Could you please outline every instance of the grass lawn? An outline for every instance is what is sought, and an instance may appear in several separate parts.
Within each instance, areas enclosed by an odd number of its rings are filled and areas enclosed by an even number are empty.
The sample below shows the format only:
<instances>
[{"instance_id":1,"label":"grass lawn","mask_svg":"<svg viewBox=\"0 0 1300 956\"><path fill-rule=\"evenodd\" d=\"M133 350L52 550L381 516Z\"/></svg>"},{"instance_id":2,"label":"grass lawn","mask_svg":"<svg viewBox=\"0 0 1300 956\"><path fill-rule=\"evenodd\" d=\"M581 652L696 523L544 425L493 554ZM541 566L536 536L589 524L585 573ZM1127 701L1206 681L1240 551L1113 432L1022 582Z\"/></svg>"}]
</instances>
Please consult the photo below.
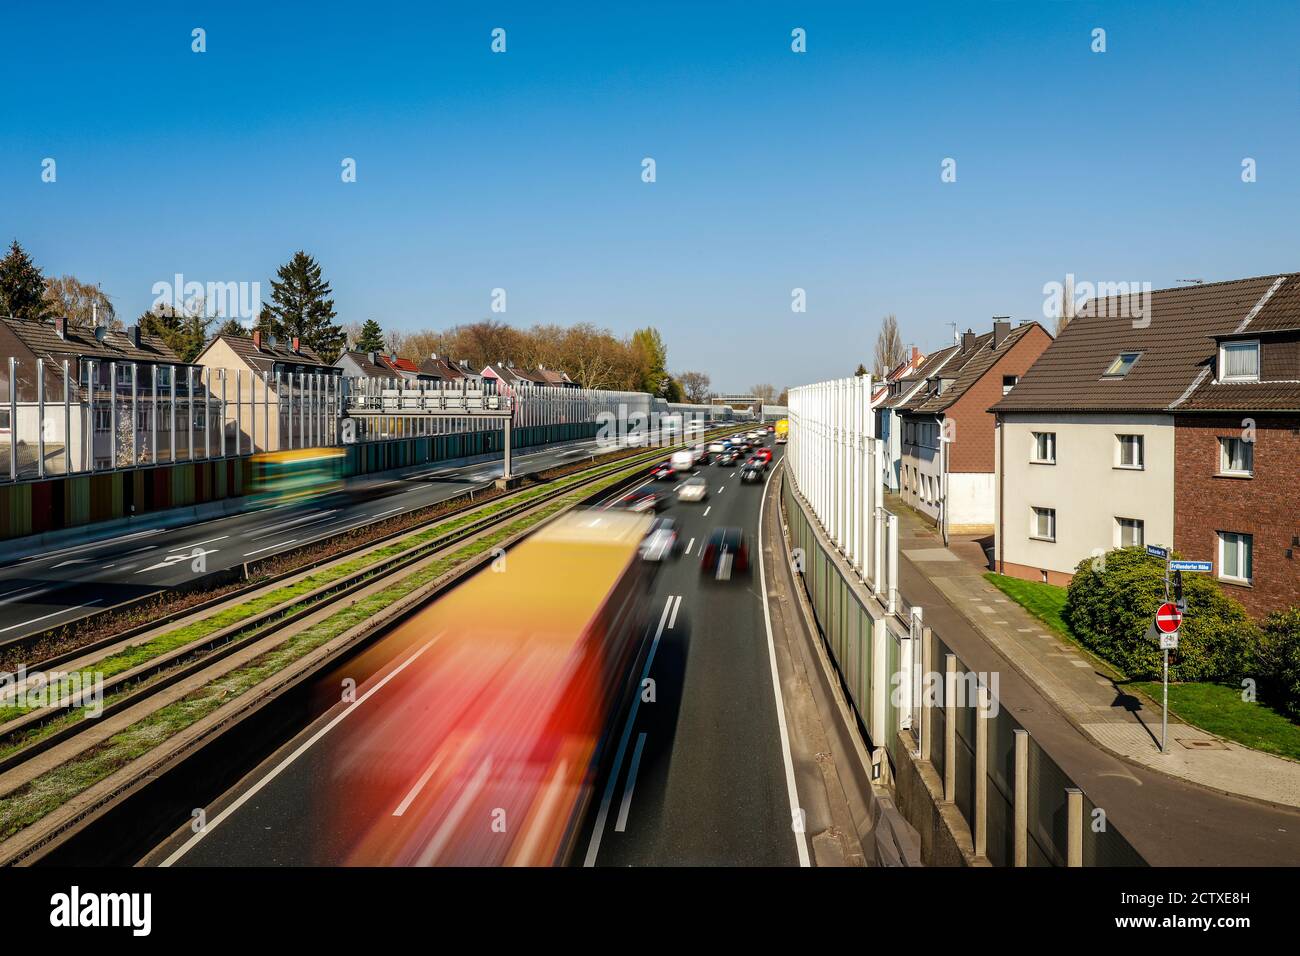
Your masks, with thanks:
<instances>
[{"instance_id":1,"label":"grass lawn","mask_svg":"<svg viewBox=\"0 0 1300 956\"><path fill-rule=\"evenodd\" d=\"M983 576L997 588L1064 637L1074 640L1061 615L1067 596L1067 590L1063 587L1025 580L995 573L987 573Z\"/></svg>"},{"instance_id":2,"label":"grass lawn","mask_svg":"<svg viewBox=\"0 0 1300 956\"><path fill-rule=\"evenodd\" d=\"M1171 683L1169 687L1169 704L1171 712L1186 722L1249 747L1300 761L1300 726L1263 703L1243 701L1240 688L1212 683ZM1157 681L1131 683L1159 703L1163 686Z\"/></svg>"}]
</instances>

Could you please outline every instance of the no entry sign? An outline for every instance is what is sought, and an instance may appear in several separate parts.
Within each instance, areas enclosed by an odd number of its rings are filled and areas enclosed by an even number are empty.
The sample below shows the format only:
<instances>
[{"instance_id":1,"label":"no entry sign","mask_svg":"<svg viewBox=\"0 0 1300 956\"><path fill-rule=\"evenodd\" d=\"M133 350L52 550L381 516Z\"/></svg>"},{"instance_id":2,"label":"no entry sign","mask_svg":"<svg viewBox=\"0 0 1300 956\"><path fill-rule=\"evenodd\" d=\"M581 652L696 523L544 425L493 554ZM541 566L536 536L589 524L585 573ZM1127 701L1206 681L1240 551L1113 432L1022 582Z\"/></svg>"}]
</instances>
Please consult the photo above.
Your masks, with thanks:
<instances>
[{"instance_id":1,"label":"no entry sign","mask_svg":"<svg viewBox=\"0 0 1300 956\"><path fill-rule=\"evenodd\" d=\"M1156 614L1156 626L1162 633L1171 634L1179 630L1182 614L1174 603L1167 602L1160 605Z\"/></svg>"}]
</instances>

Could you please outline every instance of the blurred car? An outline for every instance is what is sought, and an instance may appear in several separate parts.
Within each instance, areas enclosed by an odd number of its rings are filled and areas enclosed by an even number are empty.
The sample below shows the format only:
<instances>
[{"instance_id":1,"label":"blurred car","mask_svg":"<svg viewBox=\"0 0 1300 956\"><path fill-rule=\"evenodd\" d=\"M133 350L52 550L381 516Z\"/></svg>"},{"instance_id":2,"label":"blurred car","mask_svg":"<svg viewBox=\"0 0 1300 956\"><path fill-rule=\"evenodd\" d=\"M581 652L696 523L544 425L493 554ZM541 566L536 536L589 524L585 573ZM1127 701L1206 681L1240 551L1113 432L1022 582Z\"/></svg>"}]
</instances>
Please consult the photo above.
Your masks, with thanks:
<instances>
[{"instance_id":1,"label":"blurred car","mask_svg":"<svg viewBox=\"0 0 1300 956\"><path fill-rule=\"evenodd\" d=\"M656 519L640 546L640 555L643 560L653 562L663 561L675 554L678 542L676 523L672 517L661 517Z\"/></svg>"},{"instance_id":2,"label":"blurred car","mask_svg":"<svg viewBox=\"0 0 1300 956\"><path fill-rule=\"evenodd\" d=\"M661 510L669 506L669 498L665 495L654 491L638 490L623 496L619 501L619 505L626 510L634 512L652 512Z\"/></svg>"},{"instance_id":3,"label":"blurred car","mask_svg":"<svg viewBox=\"0 0 1300 956\"><path fill-rule=\"evenodd\" d=\"M707 449L709 454L713 456L724 454L730 447L729 443L725 441L716 441L709 444Z\"/></svg>"},{"instance_id":4,"label":"blurred car","mask_svg":"<svg viewBox=\"0 0 1300 956\"><path fill-rule=\"evenodd\" d=\"M766 464L770 464L773 458L773 454L771 449L764 447L760 447L755 453L754 457L763 460Z\"/></svg>"},{"instance_id":5,"label":"blurred car","mask_svg":"<svg viewBox=\"0 0 1300 956\"><path fill-rule=\"evenodd\" d=\"M680 472L684 473L692 471L698 459L694 455L692 451L679 451L672 454L670 460L671 468L676 472Z\"/></svg>"},{"instance_id":6,"label":"blurred car","mask_svg":"<svg viewBox=\"0 0 1300 956\"><path fill-rule=\"evenodd\" d=\"M768 434L775 434L775 425L769 425L766 430Z\"/></svg>"},{"instance_id":7,"label":"blurred car","mask_svg":"<svg viewBox=\"0 0 1300 956\"><path fill-rule=\"evenodd\" d=\"M708 456L708 450L706 445L702 444L697 444L690 450L694 463L702 463L707 462Z\"/></svg>"},{"instance_id":8,"label":"blurred car","mask_svg":"<svg viewBox=\"0 0 1300 956\"><path fill-rule=\"evenodd\" d=\"M716 464L720 466L728 466L733 465L742 459L740 452L733 448L729 448L720 455L716 457Z\"/></svg>"},{"instance_id":9,"label":"blurred car","mask_svg":"<svg viewBox=\"0 0 1300 956\"><path fill-rule=\"evenodd\" d=\"M684 502L700 502L708 498L707 481L702 475L689 478L679 486L677 493L678 500Z\"/></svg>"},{"instance_id":10,"label":"blurred car","mask_svg":"<svg viewBox=\"0 0 1300 956\"><path fill-rule=\"evenodd\" d=\"M701 553L700 569L702 574L713 574L717 580L730 580L734 574L746 574L749 569L748 552L743 529L734 527L719 527L712 531Z\"/></svg>"},{"instance_id":11,"label":"blurred car","mask_svg":"<svg viewBox=\"0 0 1300 956\"><path fill-rule=\"evenodd\" d=\"M652 468L650 474L651 479L656 480L666 480L675 477L676 472L670 464L664 463L660 463Z\"/></svg>"},{"instance_id":12,"label":"blurred car","mask_svg":"<svg viewBox=\"0 0 1300 956\"><path fill-rule=\"evenodd\" d=\"M740 475L740 479L742 483L763 482L764 465L757 460L750 458L741 468Z\"/></svg>"}]
</instances>

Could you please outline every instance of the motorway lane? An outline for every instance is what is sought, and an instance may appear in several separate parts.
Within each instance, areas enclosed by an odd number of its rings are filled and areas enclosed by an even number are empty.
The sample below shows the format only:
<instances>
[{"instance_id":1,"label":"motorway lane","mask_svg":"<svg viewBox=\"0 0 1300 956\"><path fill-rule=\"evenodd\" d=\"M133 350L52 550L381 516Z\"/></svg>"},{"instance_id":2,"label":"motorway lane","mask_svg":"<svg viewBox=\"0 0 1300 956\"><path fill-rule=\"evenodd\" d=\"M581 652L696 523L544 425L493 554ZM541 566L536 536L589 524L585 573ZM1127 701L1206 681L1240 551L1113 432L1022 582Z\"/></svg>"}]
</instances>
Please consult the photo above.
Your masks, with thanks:
<instances>
[{"instance_id":1,"label":"motorway lane","mask_svg":"<svg viewBox=\"0 0 1300 956\"><path fill-rule=\"evenodd\" d=\"M469 486L487 485L502 473L499 459L453 468L433 463L424 470L376 484L373 495L358 499L336 496L309 504L251 511L170 528L150 528L142 517L142 530L83 544L71 544L0 567L0 644L56 625L67 624L95 611L144 595L160 592L192 580L200 551L207 572L229 568L341 533L360 524L427 506L464 493ZM579 460L597 451L595 438L513 457L516 470L537 470Z\"/></svg>"},{"instance_id":2,"label":"motorway lane","mask_svg":"<svg viewBox=\"0 0 1300 956\"><path fill-rule=\"evenodd\" d=\"M661 633L648 671L655 684L655 702L640 705L627 735L631 741L618 775L596 781L592 819L607 788L614 796L596 840L594 826L578 836L578 863L590 854L599 865L706 864L795 865L799 862L791 816L757 572L722 583L700 574L697 556L709 529L725 524L745 526L754 560L761 485L741 486L735 469L706 466L711 496L702 504L673 504L669 512L681 523L683 555L663 567L655 579L652 605ZM351 707L338 705L307 728L208 808L208 827L200 840L185 828L147 857L145 863L177 865L324 865L345 863L358 833L417 824L387 819L420 810L420 779L393 779L384 766L399 760L354 745L356 740L405 739L401 733L379 733L395 719L384 701L407 701L421 690L418 658L436 644L441 635L423 635L396 648L383 641L343 667L366 693ZM364 802L337 798L342 789L367 795Z\"/></svg>"},{"instance_id":3,"label":"motorway lane","mask_svg":"<svg viewBox=\"0 0 1300 956\"><path fill-rule=\"evenodd\" d=\"M655 701L642 700L620 729L623 753L597 787L596 819L582 849L586 865L799 865L783 756L759 581L757 529L763 484L741 485L738 467L707 465L696 471L709 479L709 498L702 503L675 503L664 513L677 519L683 554L667 563L656 579L652 607L670 609L649 668ZM711 529L724 526L744 527L751 560L751 573L722 582L700 572L699 553Z\"/></svg>"}]
</instances>

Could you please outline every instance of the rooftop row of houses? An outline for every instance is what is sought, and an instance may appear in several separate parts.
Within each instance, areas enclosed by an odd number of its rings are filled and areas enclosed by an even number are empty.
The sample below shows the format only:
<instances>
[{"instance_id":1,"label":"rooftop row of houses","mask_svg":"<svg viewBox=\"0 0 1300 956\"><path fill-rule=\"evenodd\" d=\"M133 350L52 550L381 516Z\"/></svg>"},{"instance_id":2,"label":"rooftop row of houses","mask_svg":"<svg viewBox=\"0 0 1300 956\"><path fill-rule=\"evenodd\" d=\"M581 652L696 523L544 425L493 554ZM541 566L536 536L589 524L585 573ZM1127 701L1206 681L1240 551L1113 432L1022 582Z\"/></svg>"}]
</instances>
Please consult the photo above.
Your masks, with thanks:
<instances>
[{"instance_id":1,"label":"rooftop row of houses","mask_svg":"<svg viewBox=\"0 0 1300 956\"><path fill-rule=\"evenodd\" d=\"M956 344L924 356L915 352L886 378L873 397L887 486L949 534L989 535L995 568L1006 574L1057 584L1067 584L1079 562L1121 546L1172 546L1184 559L1208 561L1216 578L1254 614L1300 604L1300 279L1299 272L1153 291L1137 312L1115 298L1088 302L1055 340L1038 324L995 321L989 333L966 332Z\"/></svg>"}]
</instances>

